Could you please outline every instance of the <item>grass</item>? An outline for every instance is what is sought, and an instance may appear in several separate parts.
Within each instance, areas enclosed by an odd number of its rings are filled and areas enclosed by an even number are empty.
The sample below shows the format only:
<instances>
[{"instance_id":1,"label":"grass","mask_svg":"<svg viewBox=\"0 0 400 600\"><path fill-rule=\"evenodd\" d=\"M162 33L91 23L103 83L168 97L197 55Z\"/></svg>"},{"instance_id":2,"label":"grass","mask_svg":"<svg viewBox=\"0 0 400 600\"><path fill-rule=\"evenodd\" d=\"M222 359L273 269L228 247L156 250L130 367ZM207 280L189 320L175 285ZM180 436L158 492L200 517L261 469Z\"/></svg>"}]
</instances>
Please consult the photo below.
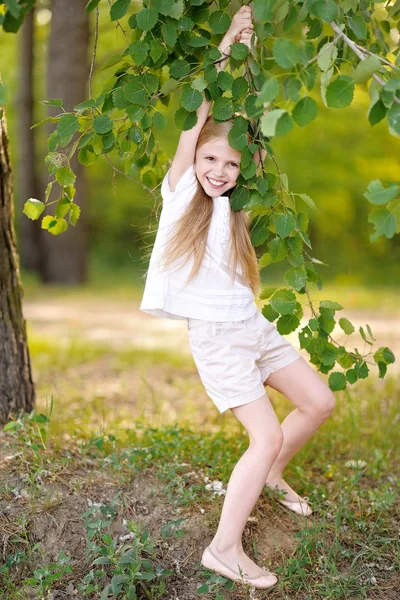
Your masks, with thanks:
<instances>
[{"instance_id":1,"label":"grass","mask_svg":"<svg viewBox=\"0 0 400 600\"><path fill-rule=\"evenodd\" d=\"M159 350L113 349L76 338L68 344L34 335L29 340L38 399L35 413L18 416L3 431L0 461L0 539L3 559L0 563L0 596L6 600L24 600L28 597L49 598L59 592L78 598L178 598L186 600L203 596L213 600L271 597L275 599L318 600L349 598L390 600L398 597L400 583L398 486L400 473L395 452L398 442L400 385L396 378L364 380L349 390L337 394L338 404L332 417L290 463L286 478L301 494L308 495L316 513L307 521L281 508L272 493L264 489L244 533L244 550L279 573L279 585L269 593L251 591L200 568L201 551L215 531L224 497L217 490L225 489L233 467L247 446L247 436L232 414L221 418L205 394L191 357ZM288 400L270 390L270 396L280 420L291 410Z\"/></svg>"}]
</instances>

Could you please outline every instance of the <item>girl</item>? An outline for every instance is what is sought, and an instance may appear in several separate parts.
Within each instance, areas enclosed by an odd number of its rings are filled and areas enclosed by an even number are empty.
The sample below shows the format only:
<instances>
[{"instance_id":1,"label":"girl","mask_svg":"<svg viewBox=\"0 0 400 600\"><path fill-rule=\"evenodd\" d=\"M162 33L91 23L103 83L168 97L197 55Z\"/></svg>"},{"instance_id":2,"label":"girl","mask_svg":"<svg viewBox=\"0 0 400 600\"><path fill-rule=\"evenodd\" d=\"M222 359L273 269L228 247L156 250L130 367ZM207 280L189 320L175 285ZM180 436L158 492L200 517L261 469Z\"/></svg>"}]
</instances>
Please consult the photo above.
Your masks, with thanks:
<instances>
[{"instance_id":1,"label":"girl","mask_svg":"<svg viewBox=\"0 0 400 600\"><path fill-rule=\"evenodd\" d=\"M241 153L229 146L228 135L233 121L215 122L209 115L211 103L205 100L197 111L197 124L191 129L181 133L175 156L162 184L163 206L140 309L153 315L176 319L186 319L190 344L194 360L207 393L221 413L229 409L248 431L249 446L234 468L229 481L218 528L211 542L204 550L201 561L203 566L233 580L240 580L262 590L276 584L278 577L257 565L243 550L242 541L243 530L264 486L279 490L287 499L279 501L288 508L304 515L311 515L311 507L283 479L283 471L289 461L327 419L334 408L335 400L329 388L295 349L258 310L254 300L259 288L259 275L256 255L250 240L248 214L243 210L235 211L230 208L230 195L235 187L240 170ZM216 65L219 71L223 67L233 42L240 41L249 45L253 28L251 8L243 5L235 15L219 47L226 58ZM285 395L296 407L280 425L265 389L266 384Z\"/></svg>"}]
</instances>

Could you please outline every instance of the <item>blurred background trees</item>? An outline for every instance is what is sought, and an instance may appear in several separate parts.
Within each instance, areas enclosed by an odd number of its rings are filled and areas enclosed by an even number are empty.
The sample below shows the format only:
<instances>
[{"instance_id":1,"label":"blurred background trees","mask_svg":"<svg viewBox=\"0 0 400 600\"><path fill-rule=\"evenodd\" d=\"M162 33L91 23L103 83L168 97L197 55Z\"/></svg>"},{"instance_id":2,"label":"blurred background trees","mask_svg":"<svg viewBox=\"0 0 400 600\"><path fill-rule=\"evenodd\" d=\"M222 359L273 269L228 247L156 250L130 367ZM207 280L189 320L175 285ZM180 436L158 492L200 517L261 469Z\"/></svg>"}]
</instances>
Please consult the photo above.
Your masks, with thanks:
<instances>
[{"instance_id":1,"label":"blurred background trees","mask_svg":"<svg viewBox=\"0 0 400 600\"><path fill-rule=\"evenodd\" d=\"M87 267L90 275L109 270L135 280L147 269L141 257L144 247L152 242L157 222L153 208L154 200L143 187L119 174L114 177L112 168L104 158L84 169L78 164L77 201L85 206L78 225L56 238L41 230L39 222L29 220L21 211L28 196L43 198L48 172L43 160L47 151L46 126L28 130L29 122L36 123L53 112L39 100L62 97L66 109L88 97L85 87L93 44L94 11L87 16L83 11L86 1L77 2L83 10L69 9L70 3L53 2L52 15L50 2L40 0L17 35L0 34L0 68L6 88L10 138L21 142L10 144L15 175L16 226L23 268L37 274L43 281L84 281ZM305 128L295 128L288 138L275 138L274 147L281 169L287 172L292 190L307 193L316 202L319 212L302 207L310 216L311 237L315 256L330 266L321 268L322 281L335 280L365 284L395 283L399 278L400 239L396 235L391 241L381 237L374 245L368 240L373 226L366 221L370 206L363 193L372 177L387 181L397 179L400 166L395 137L391 136L384 121L371 128L366 117L369 101L367 86L356 86L356 94L351 107L337 111L325 108L318 97L319 118ZM109 58L126 47L124 33L109 17L107 1L100 1L99 43L93 79L93 96L100 93L108 71L102 69ZM167 129L155 133L167 158L172 158L179 135L172 118L168 119ZM284 268L279 264L270 266L261 273L265 282L277 278ZM169 106L158 109L170 118L178 108L178 99L174 97ZM118 158L113 157L114 164L122 169Z\"/></svg>"}]
</instances>

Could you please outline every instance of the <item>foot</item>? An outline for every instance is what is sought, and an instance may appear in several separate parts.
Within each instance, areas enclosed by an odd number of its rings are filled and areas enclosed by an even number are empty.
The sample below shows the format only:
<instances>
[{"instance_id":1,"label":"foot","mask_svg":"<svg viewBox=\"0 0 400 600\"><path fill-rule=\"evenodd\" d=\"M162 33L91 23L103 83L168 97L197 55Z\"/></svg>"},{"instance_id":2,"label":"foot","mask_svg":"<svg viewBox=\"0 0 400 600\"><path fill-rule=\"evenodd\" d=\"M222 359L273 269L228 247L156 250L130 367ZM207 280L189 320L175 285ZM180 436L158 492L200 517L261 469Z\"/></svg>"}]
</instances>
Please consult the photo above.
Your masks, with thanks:
<instances>
[{"instance_id":1,"label":"foot","mask_svg":"<svg viewBox=\"0 0 400 600\"><path fill-rule=\"evenodd\" d=\"M266 589L273 586L277 583L277 579L276 575L270 572L265 568L260 567L246 555L243 551L231 550L222 552L217 551L215 547L210 545L204 551L202 557L201 562L204 567L225 577L234 581L242 581L251 585L259 589Z\"/></svg>"},{"instance_id":2,"label":"foot","mask_svg":"<svg viewBox=\"0 0 400 600\"><path fill-rule=\"evenodd\" d=\"M279 495L277 501L287 508L303 516L310 516L313 512L306 500L306 498L301 497L280 477L275 477L271 475L267 478L266 486L272 490L278 491Z\"/></svg>"}]
</instances>

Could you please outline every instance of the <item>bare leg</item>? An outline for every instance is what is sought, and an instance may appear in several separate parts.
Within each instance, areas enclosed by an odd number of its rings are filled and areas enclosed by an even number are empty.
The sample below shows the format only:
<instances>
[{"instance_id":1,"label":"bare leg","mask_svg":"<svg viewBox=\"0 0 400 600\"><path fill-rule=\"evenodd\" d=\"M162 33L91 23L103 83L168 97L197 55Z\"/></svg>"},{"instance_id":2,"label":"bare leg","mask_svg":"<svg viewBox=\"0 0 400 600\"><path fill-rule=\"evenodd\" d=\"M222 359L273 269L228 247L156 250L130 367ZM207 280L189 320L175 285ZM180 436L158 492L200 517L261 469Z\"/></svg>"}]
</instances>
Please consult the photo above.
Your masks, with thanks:
<instances>
[{"instance_id":1,"label":"bare leg","mask_svg":"<svg viewBox=\"0 0 400 600\"><path fill-rule=\"evenodd\" d=\"M258 577L263 571L244 552L242 546L242 535L244 528L265 484L266 477L280 450L283 439L280 425L267 394L250 403L231 409L234 414L247 430L250 438L250 443L248 448L234 467L228 485L218 528L216 533L210 545L211 551L233 569L238 571L238 563L247 577Z\"/></svg>"},{"instance_id":2,"label":"bare leg","mask_svg":"<svg viewBox=\"0 0 400 600\"><path fill-rule=\"evenodd\" d=\"M335 397L327 385L302 357L289 365L270 375L264 383L286 396L297 408L290 413L284 420L281 425L284 436L284 441L280 451L267 477L267 485L272 488L278 485L279 489L286 491L284 499L290 501L298 501L298 496L294 491L282 478L284 469L290 460L328 418L335 407Z\"/></svg>"}]
</instances>

